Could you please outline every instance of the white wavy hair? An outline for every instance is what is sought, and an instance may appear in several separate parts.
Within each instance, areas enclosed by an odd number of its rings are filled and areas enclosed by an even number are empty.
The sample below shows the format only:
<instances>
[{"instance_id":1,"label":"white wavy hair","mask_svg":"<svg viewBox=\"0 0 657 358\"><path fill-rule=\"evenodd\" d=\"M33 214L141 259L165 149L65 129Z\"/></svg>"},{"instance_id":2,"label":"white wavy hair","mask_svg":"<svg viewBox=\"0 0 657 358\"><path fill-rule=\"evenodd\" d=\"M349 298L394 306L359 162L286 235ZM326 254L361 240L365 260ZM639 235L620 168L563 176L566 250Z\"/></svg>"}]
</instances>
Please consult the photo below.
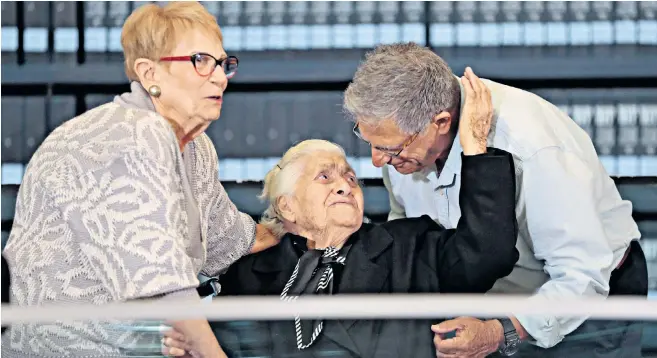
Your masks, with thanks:
<instances>
[{"instance_id":1,"label":"white wavy hair","mask_svg":"<svg viewBox=\"0 0 657 358\"><path fill-rule=\"evenodd\" d=\"M294 195L297 188L297 182L304 172L305 166L305 159L312 156L318 152L325 152L336 153L346 158L345 150L340 146L329 141L317 139L310 139L301 142L287 150L279 162L265 175L263 190L259 197L262 200L267 202L268 206L259 222L279 238L287 233L283 223L283 218L277 206L278 198L285 196L290 196Z\"/></svg>"}]
</instances>

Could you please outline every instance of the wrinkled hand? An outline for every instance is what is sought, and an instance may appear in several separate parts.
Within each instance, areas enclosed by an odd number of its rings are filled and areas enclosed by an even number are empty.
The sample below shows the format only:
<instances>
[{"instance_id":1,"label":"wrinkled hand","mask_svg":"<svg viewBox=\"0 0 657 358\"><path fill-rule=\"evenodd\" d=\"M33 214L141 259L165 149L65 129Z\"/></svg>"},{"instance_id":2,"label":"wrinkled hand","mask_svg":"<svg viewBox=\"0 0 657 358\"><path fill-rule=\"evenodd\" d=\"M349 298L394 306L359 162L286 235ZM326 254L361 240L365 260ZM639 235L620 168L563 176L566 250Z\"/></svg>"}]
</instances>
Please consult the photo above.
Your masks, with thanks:
<instances>
[{"instance_id":1,"label":"wrinkled hand","mask_svg":"<svg viewBox=\"0 0 657 358\"><path fill-rule=\"evenodd\" d=\"M277 236L263 225L261 224L256 224L256 238L250 252L251 254L256 253L263 251L280 243L281 237Z\"/></svg>"},{"instance_id":2,"label":"wrinkled hand","mask_svg":"<svg viewBox=\"0 0 657 358\"><path fill-rule=\"evenodd\" d=\"M470 67L467 67L464 76L460 79L465 92L465 98L463 111L460 115L459 132L460 141L465 155L472 155L481 154L486 152L487 138L490 131L493 115L493 111L492 98L489 90L480 78L476 76Z\"/></svg>"},{"instance_id":3,"label":"wrinkled hand","mask_svg":"<svg viewBox=\"0 0 657 358\"><path fill-rule=\"evenodd\" d=\"M191 347L183 334L172 328L163 333L164 336L162 340L163 345L162 352L164 356L178 357L189 358L203 358L199 354L191 350Z\"/></svg>"},{"instance_id":4,"label":"wrinkled hand","mask_svg":"<svg viewBox=\"0 0 657 358\"><path fill-rule=\"evenodd\" d=\"M437 325L431 326L432 330L435 334L434 341L437 357L456 358L478 358L485 357L489 354L495 352L504 338L504 332L501 324L498 320L483 321L469 317L460 317L453 320L445 321ZM445 339L445 334L455 331L455 338Z\"/></svg>"}]
</instances>

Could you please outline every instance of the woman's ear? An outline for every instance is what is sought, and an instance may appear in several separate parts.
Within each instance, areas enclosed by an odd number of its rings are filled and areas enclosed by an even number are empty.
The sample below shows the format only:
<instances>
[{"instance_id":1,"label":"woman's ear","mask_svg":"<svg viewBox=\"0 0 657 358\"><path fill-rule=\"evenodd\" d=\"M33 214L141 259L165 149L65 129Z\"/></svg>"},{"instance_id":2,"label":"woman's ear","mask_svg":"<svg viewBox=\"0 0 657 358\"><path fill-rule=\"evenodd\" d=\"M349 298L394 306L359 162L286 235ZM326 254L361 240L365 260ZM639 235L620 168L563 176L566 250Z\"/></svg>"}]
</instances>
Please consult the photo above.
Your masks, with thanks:
<instances>
[{"instance_id":1,"label":"woman's ear","mask_svg":"<svg viewBox=\"0 0 657 358\"><path fill-rule=\"evenodd\" d=\"M139 78L140 82L145 88L149 88L151 85L156 84L157 80L156 65L152 60L144 58L139 58L135 61L133 69Z\"/></svg>"},{"instance_id":2,"label":"woman's ear","mask_svg":"<svg viewBox=\"0 0 657 358\"><path fill-rule=\"evenodd\" d=\"M296 216L295 211L293 207L292 199L286 196L282 196L277 199L277 204L278 210L281 214L285 220L291 223L296 223Z\"/></svg>"}]
</instances>

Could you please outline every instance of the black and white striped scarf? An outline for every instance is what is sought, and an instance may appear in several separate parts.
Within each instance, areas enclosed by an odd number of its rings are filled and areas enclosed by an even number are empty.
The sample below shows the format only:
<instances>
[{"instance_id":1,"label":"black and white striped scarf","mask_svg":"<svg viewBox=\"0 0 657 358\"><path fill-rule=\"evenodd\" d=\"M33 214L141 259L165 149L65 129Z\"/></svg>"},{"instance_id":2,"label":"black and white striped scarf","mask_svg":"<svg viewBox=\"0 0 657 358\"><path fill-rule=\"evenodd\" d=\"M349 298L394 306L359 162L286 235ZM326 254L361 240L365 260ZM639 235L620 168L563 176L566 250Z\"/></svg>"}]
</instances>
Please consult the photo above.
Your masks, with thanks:
<instances>
[{"instance_id":1,"label":"black and white striped scarf","mask_svg":"<svg viewBox=\"0 0 657 358\"><path fill-rule=\"evenodd\" d=\"M333 247L329 247L324 250L309 250L301 256L290 278L285 286L281 295L281 300L288 301L293 301L303 294L322 294L331 295L333 292L334 265L344 265L346 257L351 245L349 244L340 249ZM321 320L312 328L313 324L310 322L310 329L306 322L302 323L299 316L295 316L295 323L296 341L298 349L301 350L308 348L313 344L323 330L323 321ZM304 344L302 326L306 326L305 331L312 330L308 343Z\"/></svg>"}]
</instances>

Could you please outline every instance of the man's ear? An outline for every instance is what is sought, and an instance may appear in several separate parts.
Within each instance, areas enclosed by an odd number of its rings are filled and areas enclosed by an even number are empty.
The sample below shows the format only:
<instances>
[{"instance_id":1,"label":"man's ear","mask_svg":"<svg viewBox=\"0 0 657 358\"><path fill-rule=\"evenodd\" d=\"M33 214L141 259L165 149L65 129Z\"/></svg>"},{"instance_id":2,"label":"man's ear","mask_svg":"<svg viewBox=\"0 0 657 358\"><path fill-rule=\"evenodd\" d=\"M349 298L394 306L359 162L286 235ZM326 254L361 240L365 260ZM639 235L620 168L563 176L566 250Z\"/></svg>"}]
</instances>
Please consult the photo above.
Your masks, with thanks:
<instances>
[{"instance_id":1,"label":"man's ear","mask_svg":"<svg viewBox=\"0 0 657 358\"><path fill-rule=\"evenodd\" d=\"M435 116L432 121L432 125L436 126L437 131L439 135L445 135L451 132L452 124L452 115L447 111L442 111Z\"/></svg>"},{"instance_id":2,"label":"man's ear","mask_svg":"<svg viewBox=\"0 0 657 358\"><path fill-rule=\"evenodd\" d=\"M149 88L152 84L157 84L158 80L156 70L156 66L155 62L149 59L144 58L140 58L135 61L133 69L139 78L140 82L144 88Z\"/></svg>"},{"instance_id":3,"label":"man's ear","mask_svg":"<svg viewBox=\"0 0 657 358\"><path fill-rule=\"evenodd\" d=\"M279 211L285 220L295 224L296 221L296 215L294 211L292 205L293 207L292 199L286 196L282 196L277 199L278 212Z\"/></svg>"}]
</instances>

